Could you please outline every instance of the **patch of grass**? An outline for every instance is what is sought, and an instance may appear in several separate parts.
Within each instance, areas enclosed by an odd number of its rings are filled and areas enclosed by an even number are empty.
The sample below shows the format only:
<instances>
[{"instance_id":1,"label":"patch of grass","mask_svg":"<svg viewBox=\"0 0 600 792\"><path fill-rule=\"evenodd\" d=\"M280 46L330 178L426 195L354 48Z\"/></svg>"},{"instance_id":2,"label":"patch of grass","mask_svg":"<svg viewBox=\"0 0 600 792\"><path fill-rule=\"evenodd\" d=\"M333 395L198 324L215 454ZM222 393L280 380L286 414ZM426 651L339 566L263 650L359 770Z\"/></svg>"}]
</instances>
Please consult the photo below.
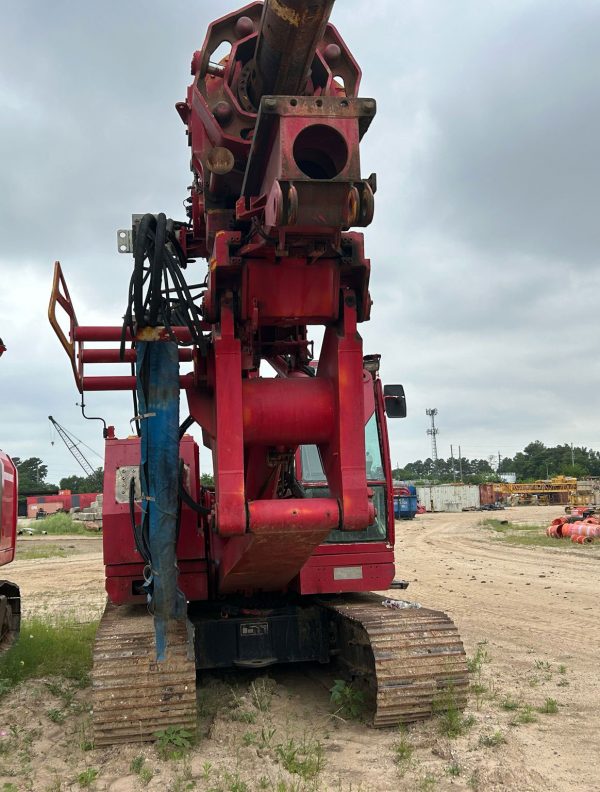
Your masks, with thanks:
<instances>
[{"instance_id":1,"label":"patch of grass","mask_svg":"<svg viewBox=\"0 0 600 792\"><path fill-rule=\"evenodd\" d=\"M336 709L335 714L343 718L352 719L359 719L363 713L365 704L363 693L355 688L343 680L337 679L330 690L330 698L331 702Z\"/></svg>"},{"instance_id":2,"label":"patch of grass","mask_svg":"<svg viewBox=\"0 0 600 792\"><path fill-rule=\"evenodd\" d=\"M533 709L531 706L527 705L510 721L510 725L516 726L517 725L522 725L537 722L537 718L533 711Z\"/></svg>"},{"instance_id":3,"label":"patch of grass","mask_svg":"<svg viewBox=\"0 0 600 792\"><path fill-rule=\"evenodd\" d=\"M433 710L438 716L438 730L440 734L449 738L455 738L466 734L472 727L475 721L473 715L465 716L456 703L456 698L451 688L446 690L434 699L433 706Z\"/></svg>"},{"instance_id":4,"label":"patch of grass","mask_svg":"<svg viewBox=\"0 0 600 792\"><path fill-rule=\"evenodd\" d=\"M299 742L290 737L285 743L279 744L275 747L275 753L278 760L286 770L292 774L298 775L306 781L316 778L323 768L324 762L323 749L321 743L315 740L304 738Z\"/></svg>"},{"instance_id":5,"label":"patch of grass","mask_svg":"<svg viewBox=\"0 0 600 792\"><path fill-rule=\"evenodd\" d=\"M139 774L143 767L145 763L145 757L141 755L137 755L131 762L130 765L130 769L132 773Z\"/></svg>"},{"instance_id":6,"label":"patch of grass","mask_svg":"<svg viewBox=\"0 0 600 792\"><path fill-rule=\"evenodd\" d=\"M462 768L458 762L454 761L446 768L446 773L452 777L456 777L461 776Z\"/></svg>"},{"instance_id":7,"label":"patch of grass","mask_svg":"<svg viewBox=\"0 0 600 792\"><path fill-rule=\"evenodd\" d=\"M154 772L148 765L144 765L141 770L139 774L140 781L145 785L148 785L154 776Z\"/></svg>"},{"instance_id":8,"label":"patch of grass","mask_svg":"<svg viewBox=\"0 0 600 792\"><path fill-rule=\"evenodd\" d=\"M471 693L475 696L476 704L476 708L479 712L481 705L483 698L483 694L487 692L488 689L486 685L478 682L471 685L470 688Z\"/></svg>"},{"instance_id":9,"label":"patch of grass","mask_svg":"<svg viewBox=\"0 0 600 792\"><path fill-rule=\"evenodd\" d=\"M424 777L420 779L419 783L418 788L421 792L428 792L436 787L437 781L436 777L432 774L427 773Z\"/></svg>"},{"instance_id":10,"label":"patch of grass","mask_svg":"<svg viewBox=\"0 0 600 792\"><path fill-rule=\"evenodd\" d=\"M16 560L30 560L45 559L55 557L59 557L63 558L73 554L67 552L64 548L48 545L50 546L34 548L26 549L28 548L21 549L17 546Z\"/></svg>"},{"instance_id":11,"label":"patch of grass","mask_svg":"<svg viewBox=\"0 0 600 792\"><path fill-rule=\"evenodd\" d=\"M566 665L562 664L561 663L558 667L558 670L559 674L564 675L567 673L567 669Z\"/></svg>"},{"instance_id":12,"label":"patch of grass","mask_svg":"<svg viewBox=\"0 0 600 792\"><path fill-rule=\"evenodd\" d=\"M255 707L262 712L266 712L270 709L272 696L273 696L275 685L275 681L268 677L261 677L251 683L250 690L252 701Z\"/></svg>"},{"instance_id":13,"label":"patch of grass","mask_svg":"<svg viewBox=\"0 0 600 792\"><path fill-rule=\"evenodd\" d=\"M188 752L191 748L193 743L193 734L182 727L170 726L165 729L155 733L156 739L156 747L160 758L164 760L175 759L182 759Z\"/></svg>"},{"instance_id":14,"label":"patch of grass","mask_svg":"<svg viewBox=\"0 0 600 792\"><path fill-rule=\"evenodd\" d=\"M257 717L257 713L255 709L249 709L247 704L250 704L247 697L238 694L234 688L230 688L230 708L227 713L229 719L233 721L249 724L255 724Z\"/></svg>"},{"instance_id":15,"label":"patch of grass","mask_svg":"<svg viewBox=\"0 0 600 792\"><path fill-rule=\"evenodd\" d=\"M534 664L536 669L543 671L547 673L551 672L551 665L548 661L544 661L540 659L537 659Z\"/></svg>"},{"instance_id":16,"label":"patch of grass","mask_svg":"<svg viewBox=\"0 0 600 792\"><path fill-rule=\"evenodd\" d=\"M227 785L227 792L250 792L250 789L246 782L240 779L239 774L225 773L225 781Z\"/></svg>"},{"instance_id":17,"label":"patch of grass","mask_svg":"<svg viewBox=\"0 0 600 792\"><path fill-rule=\"evenodd\" d=\"M71 534L88 535L91 533L84 528L82 521L76 521L66 514L58 513L49 516L40 521L36 521L36 530L44 531L48 534L57 535L66 535Z\"/></svg>"},{"instance_id":18,"label":"patch of grass","mask_svg":"<svg viewBox=\"0 0 600 792\"><path fill-rule=\"evenodd\" d=\"M487 641L482 641L477 644L476 653L471 657L467 657L467 669L472 673L480 674L485 663L489 662L490 658L486 648L487 644Z\"/></svg>"},{"instance_id":19,"label":"patch of grass","mask_svg":"<svg viewBox=\"0 0 600 792\"><path fill-rule=\"evenodd\" d=\"M410 764L414 751L414 749L408 738L407 733L405 728L399 728L399 739L393 744L394 760L402 773L404 773Z\"/></svg>"},{"instance_id":20,"label":"patch of grass","mask_svg":"<svg viewBox=\"0 0 600 792\"><path fill-rule=\"evenodd\" d=\"M562 541L545 535L545 526L534 524L524 524L501 521L497 519L486 519L481 522L483 527L491 529L494 533L498 534L497 539L512 545L537 546L559 548L567 551L582 547L579 545L575 545L569 541Z\"/></svg>"},{"instance_id":21,"label":"patch of grass","mask_svg":"<svg viewBox=\"0 0 600 792\"><path fill-rule=\"evenodd\" d=\"M61 709L54 708L47 711L47 715L50 720L55 723L62 724L65 720L65 714Z\"/></svg>"},{"instance_id":22,"label":"patch of grass","mask_svg":"<svg viewBox=\"0 0 600 792\"><path fill-rule=\"evenodd\" d=\"M99 775L99 771L95 768L88 768L77 776L77 780L78 784L82 787L89 787L97 779Z\"/></svg>"},{"instance_id":23,"label":"patch of grass","mask_svg":"<svg viewBox=\"0 0 600 792\"><path fill-rule=\"evenodd\" d=\"M248 710L243 710L245 709L237 707L232 709L229 713L229 718L234 721L249 724L255 724L257 717L256 712Z\"/></svg>"},{"instance_id":24,"label":"patch of grass","mask_svg":"<svg viewBox=\"0 0 600 792\"><path fill-rule=\"evenodd\" d=\"M496 731L490 734L484 734L480 735L479 740L479 745L483 747L495 747L501 744L506 743L506 739L500 730L496 730Z\"/></svg>"},{"instance_id":25,"label":"patch of grass","mask_svg":"<svg viewBox=\"0 0 600 792\"><path fill-rule=\"evenodd\" d=\"M202 771L201 776L204 780L208 780L210 777L211 772L213 767L211 762L205 761L202 766Z\"/></svg>"},{"instance_id":26,"label":"patch of grass","mask_svg":"<svg viewBox=\"0 0 600 792\"><path fill-rule=\"evenodd\" d=\"M92 648L98 621L81 623L71 619L61 618L35 617L23 622L20 639L6 654L0 657L0 696L6 693L15 686L26 679L48 676L60 676L74 681L81 686L89 684L89 675L92 665Z\"/></svg>"},{"instance_id":27,"label":"patch of grass","mask_svg":"<svg viewBox=\"0 0 600 792\"><path fill-rule=\"evenodd\" d=\"M503 710L509 711L513 711L519 708L520 704L518 700L507 696L502 700L500 705Z\"/></svg>"},{"instance_id":28,"label":"patch of grass","mask_svg":"<svg viewBox=\"0 0 600 792\"><path fill-rule=\"evenodd\" d=\"M86 719L79 724L78 732L79 738L79 747L84 752L90 751L94 749L94 745L93 736L89 719Z\"/></svg>"},{"instance_id":29,"label":"patch of grass","mask_svg":"<svg viewBox=\"0 0 600 792\"><path fill-rule=\"evenodd\" d=\"M271 743L276 731L276 728L271 726L267 727L263 726L261 729L261 733L260 738L258 742L258 747L262 749L266 749L271 747Z\"/></svg>"},{"instance_id":30,"label":"patch of grass","mask_svg":"<svg viewBox=\"0 0 600 792\"><path fill-rule=\"evenodd\" d=\"M536 710L542 714L557 714L559 709L558 703L555 699L551 698L546 698L544 704Z\"/></svg>"}]
</instances>

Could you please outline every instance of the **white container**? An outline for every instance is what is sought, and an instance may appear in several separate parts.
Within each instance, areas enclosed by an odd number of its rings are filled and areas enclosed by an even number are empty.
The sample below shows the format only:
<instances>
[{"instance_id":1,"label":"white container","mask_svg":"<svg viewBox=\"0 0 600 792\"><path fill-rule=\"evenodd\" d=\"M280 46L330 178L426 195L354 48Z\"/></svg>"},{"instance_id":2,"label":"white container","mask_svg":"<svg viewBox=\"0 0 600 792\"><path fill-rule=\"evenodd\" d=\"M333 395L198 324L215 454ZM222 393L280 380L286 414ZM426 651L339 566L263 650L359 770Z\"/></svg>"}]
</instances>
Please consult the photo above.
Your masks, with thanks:
<instances>
[{"instance_id":1,"label":"white container","mask_svg":"<svg viewBox=\"0 0 600 792\"><path fill-rule=\"evenodd\" d=\"M418 500L428 511L437 512L459 512L465 509L480 507L480 493L478 485L450 484L417 487L417 494Z\"/></svg>"}]
</instances>

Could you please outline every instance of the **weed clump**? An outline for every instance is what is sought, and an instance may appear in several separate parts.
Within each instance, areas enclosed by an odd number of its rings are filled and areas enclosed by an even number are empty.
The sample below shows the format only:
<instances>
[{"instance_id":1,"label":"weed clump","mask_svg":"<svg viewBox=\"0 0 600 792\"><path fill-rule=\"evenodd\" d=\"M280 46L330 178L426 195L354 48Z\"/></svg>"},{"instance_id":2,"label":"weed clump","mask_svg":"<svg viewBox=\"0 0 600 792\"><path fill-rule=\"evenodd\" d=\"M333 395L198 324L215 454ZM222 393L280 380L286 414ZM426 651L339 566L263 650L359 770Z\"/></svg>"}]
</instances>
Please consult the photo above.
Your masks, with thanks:
<instances>
[{"instance_id":1,"label":"weed clump","mask_svg":"<svg viewBox=\"0 0 600 792\"><path fill-rule=\"evenodd\" d=\"M542 714L557 714L559 709L558 704L556 700L552 698L547 698L542 706L538 708L538 712Z\"/></svg>"},{"instance_id":2,"label":"weed clump","mask_svg":"<svg viewBox=\"0 0 600 792\"><path fill-rule=\"evenodd\" d=\"M343 718L352 719L359 719L363 713L365 705L364 696L362 692L343 680L335 680L334 684L330 690L331 702L336 708L336 714Z\"/></svg>"},{"instance_id":3,"label":"weed clump","mask_svg":"<svg viewBox=\"0 0 600 792\"><path fill-rule=\"evenodd\" d=\"M533 711L533 709L530 705L526 705L510 722L510 725L514 726L518 725L522 725L537 722L537 718Z\"/></svg>"},{"instance_id":4,"label":"weed clump","mask_svg":"<svg viewBox=\"0 0 600 792\"><path fill-rule=\"evenodd\" d=\"M479 739L479 745L483 747L494 747L507 742L504 736L498 729L496 731L490 734L482 734Z\"/></svg>"},{"instance_id":5,"label":"weed clump","mask_svg":"<svg viewBox=\"0 0 600 792\"><path fill-rule=\"evenodd\" d=\"M278 744L275 748L275 753L278 760L287 771L293 774L298 775L306 781L316 778L323 768L324 762L323 749L321 743L315 740L303 738L301 742L290 738L284 743Z\"/></svg>"},{"instance_id":6,"label":"weed clump","mask_svg":"<svg viewBox=\"0 0 600 792\"><path fill-rule=\"evenodd\" d=\"M438 715L438 730L440 734L449 738L456 738L465 734L470 730L475 721L473 715L465 716L457 706L456 699L452 688L448 688L433 701L433 712Z\"/></svg>"},{"instance_id":7,"label":"weed clump","mask_svg":"<svg viewBox=\"0 0 600 792\"><path fill-rule=\"evenodd\" d=\"M393 744L394 755L395 753L394 760L402 775L409 768L414 751L414 749L408 738L405 726L401 726L399 729L399 739Z\"/></svg>"},{"instance_id":8,"label":"weed clump","mask_svg":"<svg viewBox=\"0 0 600 792\"><path fill-rule=\"evenodd\" d=\"M165 760L174 759L182 759L192 747L193 734L182 727L170 726L165 729L155 733L157 751L161 759Z\"/></svg>"}]
</instances>

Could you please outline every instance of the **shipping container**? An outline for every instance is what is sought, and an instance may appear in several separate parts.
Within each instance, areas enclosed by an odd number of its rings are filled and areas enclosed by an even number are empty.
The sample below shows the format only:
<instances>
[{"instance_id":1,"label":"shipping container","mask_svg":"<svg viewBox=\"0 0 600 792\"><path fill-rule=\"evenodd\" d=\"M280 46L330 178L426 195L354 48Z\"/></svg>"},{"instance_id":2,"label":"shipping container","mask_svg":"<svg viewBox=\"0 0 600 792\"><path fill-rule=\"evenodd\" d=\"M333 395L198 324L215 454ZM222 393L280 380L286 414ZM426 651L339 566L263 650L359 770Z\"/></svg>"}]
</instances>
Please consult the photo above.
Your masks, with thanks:
<instances>
[{"instance_id":1,"label":"shipping container","mask_svg":"<svg viewBox=\"0 0 600 792\"><path fill-rule=\"evenodd\" d=\"M446 485L438 485L417 487L417 494L418 500L428 511L437 512L459 512L464 509L479 508L481 504L480 499L479 485L448 484Z\"/></svg>"},{"instance_id":2,"label":"shipping container","mask_svg":"<svg viewBox=\"0 0 600 792\"><path fill-rule=\"evenodd\" d=\"M35 518L38 510L42 509L47 515L62 510L66 512L75 507L82 509L89 507L97 498L97 493L86 493L72 494L70 490L63 490L57 495L49 495L31 496L27 497L27 517L31 518Z\"/></svg>"},{"instance_id":3,"label":"shipping container","mask_svg":"<svg viewBox=\"0 0 600 792\"><path fill-rule=\"evenodd\" d=\"M498 497L495 489L495 485L490 483L489 483L479 485L480 499L480 505L483 506L493 505L499 498Z\"/></svg>"}]
</instances>

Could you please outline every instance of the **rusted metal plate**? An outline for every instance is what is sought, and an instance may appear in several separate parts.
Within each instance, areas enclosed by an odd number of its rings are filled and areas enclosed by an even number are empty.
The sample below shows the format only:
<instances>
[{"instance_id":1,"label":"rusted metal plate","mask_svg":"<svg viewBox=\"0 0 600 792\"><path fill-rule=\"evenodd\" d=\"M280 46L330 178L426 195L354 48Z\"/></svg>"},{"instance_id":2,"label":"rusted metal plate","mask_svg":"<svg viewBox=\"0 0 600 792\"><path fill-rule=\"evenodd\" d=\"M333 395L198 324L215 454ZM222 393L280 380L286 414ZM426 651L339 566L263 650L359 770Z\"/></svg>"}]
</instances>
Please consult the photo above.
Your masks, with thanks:
<instances>
[{"instance_id":1,"label":"rusted metal plate","mask_svg":"<svg viewBox=\"0 0 600 792\"><path fill-rule=\"evenodd\" d=\"M108 604L100 624L94 648L94 665L92 677L94 740L96 746L108 745L136 741L150 741L156 738L156 732L170 726L181 726L193 733L196 727L196 706L195 665L192 647L189 642L187 625L177 622L170 627L168 657L164 663L156 662L153 620L144 606L130 605L118 607Z\"/></svg>"},{"instance_id":2,"label":"rusted metal plate","mask_svg":"<svg viewBox=\"0 0 600 792\"><path fill-rule=\"evenodd\" d=\"M469 682L464 648L456 627L448 616L442 612L421 608L396 609L383 606L384 598L373 594L357 594L323 603L332 610L338 627L340 659L351 675L362 679L371 693L373 710L373 726L382 727L423 719L443 710L446 702L460 709L465 706Z\"/></svg>"}]
</instances>

